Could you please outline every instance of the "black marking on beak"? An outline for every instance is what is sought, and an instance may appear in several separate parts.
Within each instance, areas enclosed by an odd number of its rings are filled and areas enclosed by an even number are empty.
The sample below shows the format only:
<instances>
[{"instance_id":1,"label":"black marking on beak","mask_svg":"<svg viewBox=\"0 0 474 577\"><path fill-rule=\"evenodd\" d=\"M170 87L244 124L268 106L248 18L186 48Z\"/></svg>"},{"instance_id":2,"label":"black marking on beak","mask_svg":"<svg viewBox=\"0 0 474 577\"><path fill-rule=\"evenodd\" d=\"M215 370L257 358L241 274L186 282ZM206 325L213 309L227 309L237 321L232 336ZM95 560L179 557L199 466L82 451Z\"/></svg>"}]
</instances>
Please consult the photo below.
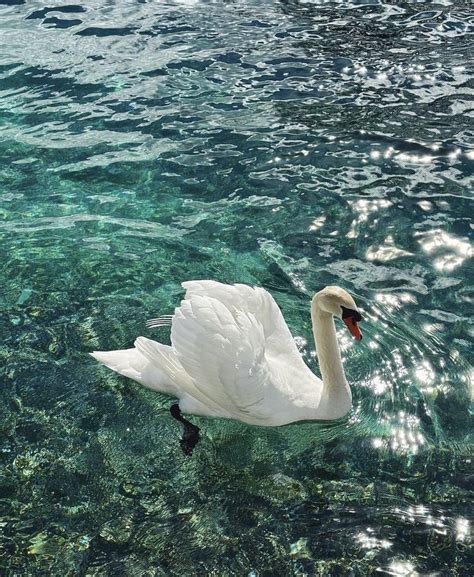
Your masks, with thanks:
<instances>
[{"instance_id":1,"label":"black marking on beak","mask_svg":"<svg viewBox=\"0 0 474 577\"><path fill-rule=\"evenodd\" d=\"M342 319L351 318L352 318L353 322L358 322L362 321L362 317L360 313L358 311L351 309L345 307L341 305L342 313Z\"/></svg>"}]
</instances>

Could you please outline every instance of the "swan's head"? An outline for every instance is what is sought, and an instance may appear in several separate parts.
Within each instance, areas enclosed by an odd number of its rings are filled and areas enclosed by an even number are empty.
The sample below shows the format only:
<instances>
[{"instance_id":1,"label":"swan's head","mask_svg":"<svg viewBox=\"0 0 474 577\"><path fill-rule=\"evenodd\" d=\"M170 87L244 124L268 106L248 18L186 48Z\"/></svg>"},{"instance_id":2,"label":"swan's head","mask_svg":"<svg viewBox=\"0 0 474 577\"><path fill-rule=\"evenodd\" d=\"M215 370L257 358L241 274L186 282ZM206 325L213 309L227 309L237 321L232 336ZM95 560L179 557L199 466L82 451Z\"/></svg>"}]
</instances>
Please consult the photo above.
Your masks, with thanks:
<instances>
[{"instance_id":1,"label":"swan's head","mask_svg":"<svg viewBox=\"0 0 474 577\"><path fill-rule=\"evenodd\" d=\"M362 334L357 323L362 320L360 313L354 300L350 294L342 288L335 286L327 286L316 294L313 299L313 303L317 305L322 310L342 319L344 321L352 335L357 340L362 340Z\"/></svg>"}]
</instances>

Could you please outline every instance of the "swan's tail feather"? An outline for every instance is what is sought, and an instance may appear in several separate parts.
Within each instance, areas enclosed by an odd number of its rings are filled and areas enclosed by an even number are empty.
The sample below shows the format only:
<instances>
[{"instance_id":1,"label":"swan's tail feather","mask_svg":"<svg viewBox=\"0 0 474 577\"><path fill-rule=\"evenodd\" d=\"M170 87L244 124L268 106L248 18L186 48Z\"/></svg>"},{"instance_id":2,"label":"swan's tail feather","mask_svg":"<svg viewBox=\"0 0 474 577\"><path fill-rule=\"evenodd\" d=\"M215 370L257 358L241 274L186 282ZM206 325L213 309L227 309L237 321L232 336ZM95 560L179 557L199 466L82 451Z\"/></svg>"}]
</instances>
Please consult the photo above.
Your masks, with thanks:
<instances>
[{"instance_id":1,"label":"swan's tail feather","mask_svg":"<svg viewBox=\"0 0 474 577\"><path fill-rule=\"evenodd\" d=\"M136 348L131 349L108 351L95 351L90 354L92 357L112 370L126 377L130 378L151 389L168 394L177 395L176 387L171 383L169 378L165 371L161 369L158 364L143 354ZM163 345L164 348L170 348Z\"/></svg>"},{"instance_id":2,"label":"swan's tail feather","mask_svg":"<svg viewBox=\"0 0 474 577\"><path fill-rule=\"evenodd\" d=\"M122 375L136 380L144 366L144 361L146 361L138 352L135 348L131 349L110 351L95 351L89 354L98 361L114 371Z\"/></svg>"},{"instance_id":3,"label":"swan's tail feather","mask_svg":"<svg viewBox=\"0 0 474 577\"><path fill-rule=\"evenodd\" d=\"M197 388L192 379L186 372L172 347L163 344L144 337L137 337L133 349L110 351L109 352L97 351L90 353L94 358L117 373L130 378L153 390L180 398L180 407L185 412L203 415L228 416L228 414L219 407L211 396L205 395Z\"/></svg>"},{"instance_id":4,"label":"swan's tail feather","mask_svg":"<svg viewBox=\"0 0 474 577\"><path fill-rule=\"evenodd\" d=\"M135 348L142 356L155 366L159 367L171 378L175 377L176 370L180 370L182 366L176 366L175 355L171 347L162 344L145 337L139 337L134 341Z\"/></svg>"}]
</instances>

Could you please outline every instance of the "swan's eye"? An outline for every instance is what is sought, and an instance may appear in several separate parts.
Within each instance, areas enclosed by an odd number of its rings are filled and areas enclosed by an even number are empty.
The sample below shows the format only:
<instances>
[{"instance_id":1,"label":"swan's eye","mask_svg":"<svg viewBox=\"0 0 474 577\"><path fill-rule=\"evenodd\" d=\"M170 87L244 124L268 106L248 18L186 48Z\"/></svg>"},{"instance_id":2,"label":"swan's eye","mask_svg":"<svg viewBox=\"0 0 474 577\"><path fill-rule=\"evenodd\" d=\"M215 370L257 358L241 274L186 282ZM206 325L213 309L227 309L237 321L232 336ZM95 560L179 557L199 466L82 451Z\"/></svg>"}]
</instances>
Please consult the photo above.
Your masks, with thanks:
<instances>
[{"instance_id":1,"label":"swan's eye","mask_svg":"<svg viewBox=\"0 0 474 577\"><path fill-rule=\"evenodd\" d=\"M359 322L363 319L362 318L361 314L357 311L341 306L342 312L342 319L346 319L350 318L355 322Z\"/></svg>"}]
</instances>

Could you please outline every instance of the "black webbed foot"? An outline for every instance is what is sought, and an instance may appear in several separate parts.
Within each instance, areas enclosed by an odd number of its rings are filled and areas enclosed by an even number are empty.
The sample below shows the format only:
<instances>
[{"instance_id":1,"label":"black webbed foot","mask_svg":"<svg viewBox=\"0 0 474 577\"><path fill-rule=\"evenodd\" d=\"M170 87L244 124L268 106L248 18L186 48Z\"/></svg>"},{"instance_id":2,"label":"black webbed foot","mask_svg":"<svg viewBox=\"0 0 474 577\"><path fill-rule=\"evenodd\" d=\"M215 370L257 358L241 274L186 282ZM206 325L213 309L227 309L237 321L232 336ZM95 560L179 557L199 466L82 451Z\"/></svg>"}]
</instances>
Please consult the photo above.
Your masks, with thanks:
<instances>
[{"instance_id":1,"label":"black webbed foot","mask_svg":"<svg viewBox=\"0 0 474 577\"><path fill-rule=\"evenodd\" d=\"M180 445L184 454L191 457L194 448L200 440L200 435L199 433L200 429L182 416L178 404L175 404L170 407L170 412L172 417L182 423L184 428L183 435L180 441Z\"/></svg>"},{"instance_id":2,"label":"black webbed foot","mask_svg":"<svg viewBox=\"0 0 474 577\"><path fill-rule=\"evenodd\" d=\"M180 445L184 454L188 456L192 455L194 447L196 446L200 439L199 428L196 426L190 423L185 428L182 439L180 441Z\"/></svg>"}]
</instances>

